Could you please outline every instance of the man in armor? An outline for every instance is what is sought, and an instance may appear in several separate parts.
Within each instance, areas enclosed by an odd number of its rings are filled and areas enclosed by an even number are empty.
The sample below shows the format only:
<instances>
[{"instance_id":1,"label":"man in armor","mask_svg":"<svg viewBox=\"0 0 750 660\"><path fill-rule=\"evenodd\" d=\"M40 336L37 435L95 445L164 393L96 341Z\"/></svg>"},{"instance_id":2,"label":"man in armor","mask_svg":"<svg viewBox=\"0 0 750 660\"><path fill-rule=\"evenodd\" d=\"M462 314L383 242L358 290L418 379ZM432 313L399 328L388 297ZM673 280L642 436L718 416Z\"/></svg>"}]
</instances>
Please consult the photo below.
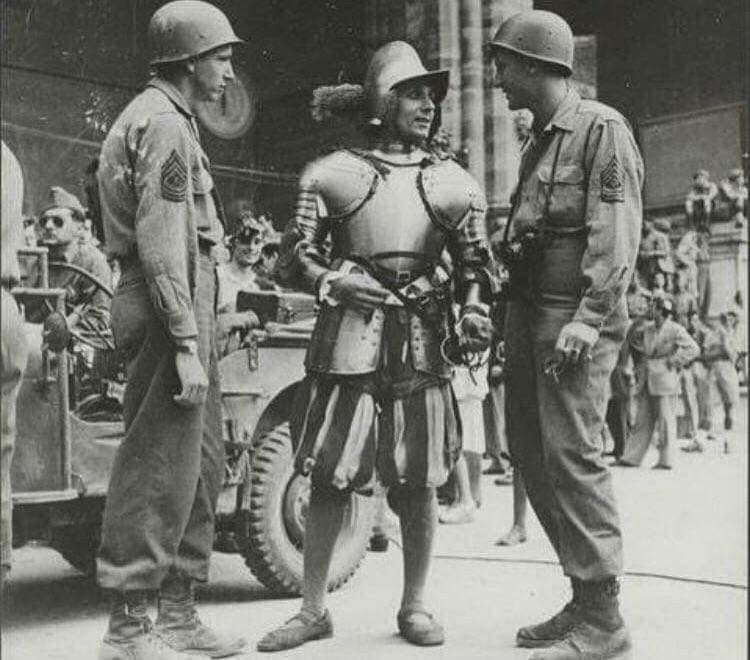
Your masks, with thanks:
<instances>
[{"instance_id":1,"label":"man in armor","mask_svg":"<svg viewBox=\"0 0 750 660\"><path fill-rule=\"evenodd\" d=\"M296 401L292 430L296 445L295 468L311 477L312 486L304 546L304 585L301 612L258 642L260 651L279 651L334 634L330 615L324 605L329 567L344 513L353 490L373 489L375 471L389 491L389 503L400 518L403 539L404 587L397 623L401 636L417 646L443 644L443 629L425 607L424 593L437 521L436 487L445 481L460 450L460 429L450 381L451 365L446 361L481 352L489 343L491 326L487 314L489 252L485 227L485 200L476 181L453 160L430 151L430 140L439 124L439 107L448 87L448 71L427 71L413 48L404 42L389 42L373 54L362 89L346 85L351 104L366 105L368 148L338 150L311 163L302 174L296 212L284 236L277 270L284 281L296 282L319 297L321 308L306 357L307 376ZM458 321L451 320L451 278L462 307ZM445 248L452 262L452 279L440 261Z\"/></svg>"},{"instance_id":2,"label":"man in armor","mask_svg":"<svg viewBox=\"0 0 750 660\"><path fill-rule=\"evenodd\" d=\"M570 84L574 48L572 30L562 18L550 12L534 10L515 14L502 24L490 45L498 85L504 90L511 110L529 108L534 116L532 130L523 151L518 185L515 192L501 256L510 276L505 324L508 434L514 463L521 470L531 502L573 586L573 599L549 621L519 629L516 642L523 647L541 647L531 657L535 660L573 660L615 657L629 647L629 635L619 611L617 578L622 572L622 539L610 472L602 456L602 434L608 385L628 324L625 294L635 266L641 226L642 161L630 129L620 113L595 101L582 100Z\"/></svg>"},{"instance_id":3,"label":"man in armor","mask_svg":"<svg viewBox=\"0 0 750 660\"><path fill-rule=\"evenodd\" d=\"M148 33L154 77L118 117L103 144L97 173L106 241L111 254L120 261L122 272L112 303L112 324L118 348L127 362L128 381L124 396L125 435L115 458L103 518L97 575L100 585L112 593L111 619L99 655L100 660L178 660L194 656L226 657L238 653L246 643L238 637L218 634L200 621L195 605L194 584L207 581L214 536L214 515L225 469L215 335L216 253L224 237L221 206L198 134L195 111L202 102L219 100L233 76L232 45L239 42L226 16L211 4L197 0L177 0L161 6L150 19ZM153 595L158 595L158 617L153 625L146 610Z\"/></svg>"}]
</instances>

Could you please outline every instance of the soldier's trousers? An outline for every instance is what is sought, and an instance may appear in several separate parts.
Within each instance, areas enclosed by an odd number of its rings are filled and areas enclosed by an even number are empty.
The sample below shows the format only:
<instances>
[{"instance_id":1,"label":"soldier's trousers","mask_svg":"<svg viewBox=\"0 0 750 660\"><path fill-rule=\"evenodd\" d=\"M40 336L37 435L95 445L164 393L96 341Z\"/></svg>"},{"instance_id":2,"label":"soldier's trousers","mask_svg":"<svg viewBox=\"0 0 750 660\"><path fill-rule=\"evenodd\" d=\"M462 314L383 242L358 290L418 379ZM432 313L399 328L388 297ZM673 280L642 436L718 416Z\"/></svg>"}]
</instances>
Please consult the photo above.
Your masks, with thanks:
<instances>
[{"instance_id":1,"label":"soldier's trousers","mask_svg":"<svg viewBox=\"0 0 750 660\"><path fill-rule=\"evenodd\" d=\"M634 466L640 466L651 445L654 432L658 432L658 440L657 447L659 451L658 463L664 465L671 465L671 451L675 446L677 438L677 424L676 411L677 395L651 395L648 391L648 387L644 385L636 398L636 417L632 432L629 438L622 456L623 461Z\"/></svg>"},{"instance_id":2,"label":"soldier's trousers","mask_svg":"<svg viewBox=\"0 0 750 660\"><path fill-rule=\"evenodd\" d=\"M198 329L198 353L209 379L209 390L205 405L198 408L183 408L174 403L173 396L181 390L175 367L175 349L162 324L154 315L142 274L136 269L124 271L113 300L112 319L116 343L125 353L128 364L128 379L124 402L125 435L116 457L110 481L104 517L98 563L98 579L102 587L119 591L158 589L170 568L199 581L207 580L214 535L214 512L223 477L224 451L221 429L220 396L214 337L215 269L211 259L201 254L194 305Z\"/></svg>"},{"instance_id":3,"label":"soldier's trousers","mask_svg":"<svg viewBox=\"0 0 750 660\"><path fill-rule=\"evenodd\" d=\"M2 490L0 504L2 510L0 533L1 562L4 567L9 567L11 562L12 534L12 512L11 467L16 435L16 401L26 363L28 350L26 344L23 318L13 297L4 285L0 291L2 303L0 320L2 325L0 363L2 376L1 427L0 462Z\"/></svg>"},{"instance_id":4,"label":"soldier's trousers","mask_svg":"<svg viewBox=\"0 0 750 660\"><path fill-rule=\"evenodd\" d=\"M623 566L621 529L613 492L611 475L602 457L602 433L609 379L617 360L623 334L603 332L592 352L592 360L562 374L558 382L544 371L546 361L553 356L555 343L562 327L573 318L575 307L538 306L529 302L513 302L508 305L505 329L506 351L506 420L509 443L514 464L522 473L530 501L556 552L567 576L584 580L600 580L619 575Z\"/></svg>"}]
</instances>

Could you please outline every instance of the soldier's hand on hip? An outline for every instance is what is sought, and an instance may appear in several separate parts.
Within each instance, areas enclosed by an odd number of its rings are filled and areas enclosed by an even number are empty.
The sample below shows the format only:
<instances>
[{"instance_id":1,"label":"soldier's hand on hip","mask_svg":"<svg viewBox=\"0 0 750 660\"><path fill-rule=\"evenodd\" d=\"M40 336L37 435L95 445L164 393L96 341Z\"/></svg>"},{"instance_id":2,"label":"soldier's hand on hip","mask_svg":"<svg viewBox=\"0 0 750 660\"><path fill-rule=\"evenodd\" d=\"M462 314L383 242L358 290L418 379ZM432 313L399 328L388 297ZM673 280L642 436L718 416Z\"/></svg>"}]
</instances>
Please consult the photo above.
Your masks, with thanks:
<instances>
[{"instance_id":1,"label":"soldier's hand on hip","mask_svg":"<svg viewBox=\"0 0 750 660\"><path fill-rule=\"evenodd\" d=\"M388 290L384 288L373 278L367 274L349 273L330 281L330 289L328 295L337 301L363 313L368 313L373 309L382 305L390 294Z\"/></svg>"},{"instance_id":2,"label":"soldier's hand on hip","mask_svg":"<svg viewBox=\"0 0 750 660\"><path fill-rule=\"evenodd\" d=\"M190 408L202 405L205 401L208 385L208 379L196 352L176 352L175 363L182 390L179 394L174 396L175 402L179 405Z\"/></svg>"},{"instance_id":3,"label":"soldier's hand on hip","mask_svg":"<svg viewBox=\"0 0 750 660\"><path fill-rule=\"evenodd\" d=\"M564 325L559 334L555 347L555 353L557 358L563 363L572 365L590 359L590 351L599 338L599 332L594 328L584 323L576 321L573 321Z\"/></svg>"}]
</instances>

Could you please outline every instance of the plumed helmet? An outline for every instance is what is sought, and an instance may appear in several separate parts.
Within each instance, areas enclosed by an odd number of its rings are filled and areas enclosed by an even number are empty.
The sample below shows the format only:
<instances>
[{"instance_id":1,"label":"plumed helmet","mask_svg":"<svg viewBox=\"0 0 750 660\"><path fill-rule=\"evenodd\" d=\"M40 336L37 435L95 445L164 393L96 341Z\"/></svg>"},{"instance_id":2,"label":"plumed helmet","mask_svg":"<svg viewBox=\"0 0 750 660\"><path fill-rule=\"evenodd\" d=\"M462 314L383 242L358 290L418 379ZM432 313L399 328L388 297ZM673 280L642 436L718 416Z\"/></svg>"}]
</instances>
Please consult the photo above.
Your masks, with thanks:
<instances>
[{"instance_id":1,"label":"plumed helmet","mask_svg":"<svg viewBox=\"0 0 750 660\"><path fill-rule=\"evenodd\" d=\"M384 45L373 54L369 64L364 83L364 90L369 111L371 124L380 124L387 112L394 88L398 85L410 81L423 81L434 89L436 106L443 102L448 89L449 73L448 69L427 71L415 49L405 41L394 41ZM433 132L438 127L433 126Z\"/></svg>"},{"instance_id":2,"label":"plumed helmet","mask_svg":"<svg viewBox=\"0 0 750 660\"><path fill-rule=\"evenodd\" d=\"M570 74L572 73L574 50L574 40L571 28L563 18L551 12L540 10L531 10L515 14L503 22L492 40L488 44L490 48L500 48L536 60L561 66Z\"/></svg>"},{"instance_id":3,"label":"plumed helmet","mask_svg":"<svg viewBox=\"0 0 750 660\"><path fill-rule=\"evenodd\" d=\"M243 42L236 34L224 13L212 4L198 0L175 0L160 7L151 17L148 28L148 38L150 53L149 64L156 64L181 61L223 46Z\"/></svg>"}]
</instances>

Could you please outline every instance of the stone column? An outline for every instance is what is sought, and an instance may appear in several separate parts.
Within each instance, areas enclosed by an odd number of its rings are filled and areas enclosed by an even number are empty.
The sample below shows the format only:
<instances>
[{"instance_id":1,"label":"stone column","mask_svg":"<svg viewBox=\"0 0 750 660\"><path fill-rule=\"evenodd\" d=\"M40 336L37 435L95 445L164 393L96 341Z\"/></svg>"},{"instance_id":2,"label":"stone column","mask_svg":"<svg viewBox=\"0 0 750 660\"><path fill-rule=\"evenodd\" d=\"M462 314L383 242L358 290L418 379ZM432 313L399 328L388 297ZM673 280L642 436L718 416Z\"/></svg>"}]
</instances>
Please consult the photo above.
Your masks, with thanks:
<instances>
[{"instance_id":1,"label":"stone column","mask_svg":"<svg viewBox=\"0 0 750 660\"><path fill-rule=\"evenodd\" d=\"M462 150L466 153L468 168L471 174L482 184L485 180L484 100L484 71L482 51L483 40L482 23L482 0L459 0L460 20L461 88L461 134Z\"/></svg>"},{"instance_id":2,"label":"stone column","mask_svg":"<svg viewBox=\"0 0 750 660\"><path fill-rule=\"evenodd\" d=\"M461 147L461 81L462 77L460 41L459 36L459 8L456 0L434 0L430 3L433 14L435 30L437 38L429 52L429 68L444 68L450 70L450 81L448 93L442 105L442 126L451 136L450 146L457 154Z\"/></svg>"},{"instance_id":3,"label":"stone column","mask_svg":"<svg viewBox=\"0 0 750 660\"><path fill-rule=\"evenodd\" d=\"M490 61L486 57L484 78L485 82L484 99L486 157L486 193L488 201L488 221L490 234L497 230L509 213L510 197L516 184L520 157L520 145L516 136L513 114L509 109L503 91L493 85L494 69ZM513 14L533 7L533 0L484 0L483 11L484 43L490 40L502 22Z\"/></svg>"}]
</instances>

